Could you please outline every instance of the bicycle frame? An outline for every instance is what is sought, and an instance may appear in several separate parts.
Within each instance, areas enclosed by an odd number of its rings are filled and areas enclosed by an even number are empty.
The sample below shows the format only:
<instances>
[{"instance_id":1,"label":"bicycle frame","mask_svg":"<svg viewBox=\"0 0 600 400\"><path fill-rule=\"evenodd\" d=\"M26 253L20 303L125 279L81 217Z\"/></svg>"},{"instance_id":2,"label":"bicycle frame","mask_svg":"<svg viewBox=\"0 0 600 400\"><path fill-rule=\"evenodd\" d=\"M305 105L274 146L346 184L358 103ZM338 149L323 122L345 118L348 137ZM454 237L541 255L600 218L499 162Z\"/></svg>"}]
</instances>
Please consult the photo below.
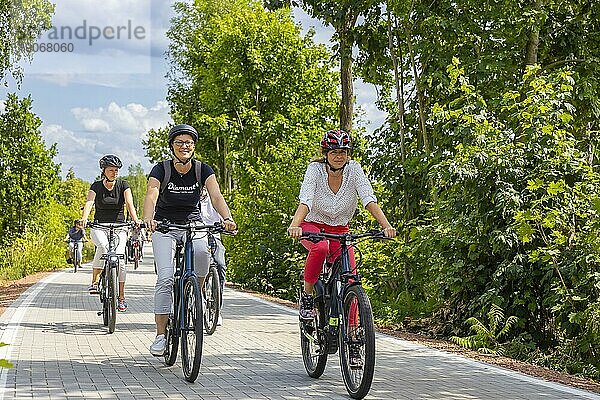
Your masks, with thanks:
<instances>
[{"instance_id":1,"label":"bicycle frame","mask_svg":"<svg viewBox=\"0 0 600 400\"><path fill-rule=\"evenodd\" d=\"M174 293L174 314L175 320L179 322L174 333L175 337L179 337L184 330L186 325L184 308L184 302L181 301L184 291L184 284L186 280L189 277L195 274L193 262L194 257L193 240L193 232L191 228L186 231L186 237L184 243L177 242L175 253L175 267L174 276L175 280L174 285L177 289ZM183 259L181 259L181 252L183 249Z\"/></svg>"},{"instance_id":2,"label":"bicycle frame","mask_svg":"<svg viewBox=\"0 0 600 400\"><path fill-rule=\"evenodd\" d=\"M343 300L349 287L361 284L359 276L352 273L350 261L349 247L353 245L352 237L347 237L346 240L340 240L340 255L336 257L332 263L326 262L323 272L320 277L315 286L316 294L316 298L322 297L325 304L325 312L328 313L329 339L329 353L335 353L337 350L337 338L340 333L345 342L349 341L345 324L341 324L341 333L339 330L339 321L343 321L345 316L344 314Z\"/></svg>"},{"instance_id":3,"label":"bicycle frame","mask_svg":"<svg viewBox=\"0 0 600 400\"><path fill-rule=\"evenodd\" d=\"M337 352L338 336L341 334L345 344L349 341L348 333L345 324L342 324L341 333L339 327L339 321L345 321L343 302L349 288L361 284L360 276L352 272L349 249L353 247L356 239L372 236L374 236L375 232L369 232L362 234L330 234L322 232L318 233L314 232L308 232L300 239L313 240L325 240L330 239L340 241L340 253L331 263L326 260L320 276L314 287L316 300L322 298L325 305L325 312L328 318L328 353L332 354ZM381 236L381 232L376 233Z\"/></svg>"}]
</instances>

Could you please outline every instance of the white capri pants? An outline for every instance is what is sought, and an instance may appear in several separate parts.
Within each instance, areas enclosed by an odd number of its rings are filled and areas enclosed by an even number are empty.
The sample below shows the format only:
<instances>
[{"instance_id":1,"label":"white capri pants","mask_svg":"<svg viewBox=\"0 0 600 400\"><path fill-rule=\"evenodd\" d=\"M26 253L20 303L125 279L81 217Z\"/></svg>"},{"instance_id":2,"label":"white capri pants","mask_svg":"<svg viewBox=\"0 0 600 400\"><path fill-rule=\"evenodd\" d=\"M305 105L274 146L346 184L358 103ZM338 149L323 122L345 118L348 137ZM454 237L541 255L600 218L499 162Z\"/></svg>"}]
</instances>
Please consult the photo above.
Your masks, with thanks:
<instances>
[{"instance_id":1,"label":"white capri pants","mask_svg":"<svg viewBox=\"0 0 600 400\"><path fill-rule=\"evenodd\" d=\"M174 278L174 257L176 240L184 240L186 235L185 230L174 230L167 233L163 233L155 231L152 236L152 243L153 251L157 272L157 280L155 288L154 309L154 313L163 315L171 313L172 299L172 289ZM210 256L209 252L207 234L202 232L194 234L193 240L194 258L194 269L198 277L205 277L208 271Z\"/></svg>"},{"instance_id":2,"label":"white capri pants","mask_svg":"<svg viewBox=\"0 0 600 400\"><path fill-rule=\"evenodd\" d=\"M93 262L93 268L97 268L102 269L104 266L104 260L101 259L102 255L107 253L109 245L108 234L109 236L109 229L101 228L92 228L90 231L90 239L96 246L96 250ZM124 254L127 238L127 228L123 229L114 229L117 236L117 247L116 252L119 254ZM119 282L125 282L126 275L125 262L120 259L119 262Z\"/></svg>"}]
</instances>

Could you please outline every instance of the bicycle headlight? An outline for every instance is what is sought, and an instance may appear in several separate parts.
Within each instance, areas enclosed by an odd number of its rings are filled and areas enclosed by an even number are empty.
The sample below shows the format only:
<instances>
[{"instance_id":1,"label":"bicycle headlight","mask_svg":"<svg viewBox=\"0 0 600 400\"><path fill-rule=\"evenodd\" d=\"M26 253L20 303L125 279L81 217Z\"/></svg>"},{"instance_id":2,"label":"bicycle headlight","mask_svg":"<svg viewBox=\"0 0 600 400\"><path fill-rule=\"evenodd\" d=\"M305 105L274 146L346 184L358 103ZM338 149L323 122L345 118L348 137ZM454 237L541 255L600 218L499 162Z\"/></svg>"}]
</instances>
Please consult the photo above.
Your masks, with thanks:
<instances>
[{"instance_id":1,"label":"bicycle headlight","mask_svg":"<svg viewBox=\"0 0 600 400\"><path fill-rule=\"evenodd\" d=\"M116 255L112 255L110 256L109 257L109 262L114 263L118 263L119 257Z\"/></svg>"}]
</instances>

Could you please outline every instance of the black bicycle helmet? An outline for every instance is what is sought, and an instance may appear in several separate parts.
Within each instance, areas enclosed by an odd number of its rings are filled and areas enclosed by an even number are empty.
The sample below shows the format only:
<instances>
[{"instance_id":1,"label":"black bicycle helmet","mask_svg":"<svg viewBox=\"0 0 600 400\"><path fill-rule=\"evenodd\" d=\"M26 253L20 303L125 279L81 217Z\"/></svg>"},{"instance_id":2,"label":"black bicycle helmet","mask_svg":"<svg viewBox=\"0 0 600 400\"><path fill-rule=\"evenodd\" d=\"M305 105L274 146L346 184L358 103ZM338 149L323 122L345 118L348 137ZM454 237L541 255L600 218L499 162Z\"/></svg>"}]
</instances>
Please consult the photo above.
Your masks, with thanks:
<instances>
[{"instance_id":1,"label":"black bicycle helmet","mask_svg":"<svg viewBox=\"0 0 600 400\"><path fill-rule=\"evenodd\" d=\"M122 162L117 156L110 154L102 157L99 161L99 165L101 170L103 170L108 167L114 167L121 168L122 166Z\"/></svg>"},{"instance_id":2,"label":"black bicycle helmet","mask_svg":"<svg viewBox=\"0 0 600 400\"><path fill-rule=\"evenodd\" d=\"M174 126L170 129L168 139L169 145L171 145L175 138L180 135L186 134L191 136L194 142L198 142L198 134L196 130L192 126L185 124L179 124Z\"/></svg>"}]
</instances>

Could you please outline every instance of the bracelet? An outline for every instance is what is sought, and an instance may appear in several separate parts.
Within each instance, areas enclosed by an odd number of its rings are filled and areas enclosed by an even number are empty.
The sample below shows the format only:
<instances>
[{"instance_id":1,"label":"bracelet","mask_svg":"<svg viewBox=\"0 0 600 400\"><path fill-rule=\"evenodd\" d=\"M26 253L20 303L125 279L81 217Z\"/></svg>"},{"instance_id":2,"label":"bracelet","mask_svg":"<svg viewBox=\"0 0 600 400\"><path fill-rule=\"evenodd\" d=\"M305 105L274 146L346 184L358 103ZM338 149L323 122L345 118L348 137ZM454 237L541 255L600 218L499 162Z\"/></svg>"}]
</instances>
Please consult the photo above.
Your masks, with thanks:
<instances>
[{"instance_id":1,"label":"bracelet","mask_svg":"<svg viewBox=\"0 0 600 400\"><path fill-rule=\"evenodd\" d=\"M235 221L230 217L226 217L228 218L224 218L224 221L228 221L233 222Z\"/></svg>"}]
</instances>

